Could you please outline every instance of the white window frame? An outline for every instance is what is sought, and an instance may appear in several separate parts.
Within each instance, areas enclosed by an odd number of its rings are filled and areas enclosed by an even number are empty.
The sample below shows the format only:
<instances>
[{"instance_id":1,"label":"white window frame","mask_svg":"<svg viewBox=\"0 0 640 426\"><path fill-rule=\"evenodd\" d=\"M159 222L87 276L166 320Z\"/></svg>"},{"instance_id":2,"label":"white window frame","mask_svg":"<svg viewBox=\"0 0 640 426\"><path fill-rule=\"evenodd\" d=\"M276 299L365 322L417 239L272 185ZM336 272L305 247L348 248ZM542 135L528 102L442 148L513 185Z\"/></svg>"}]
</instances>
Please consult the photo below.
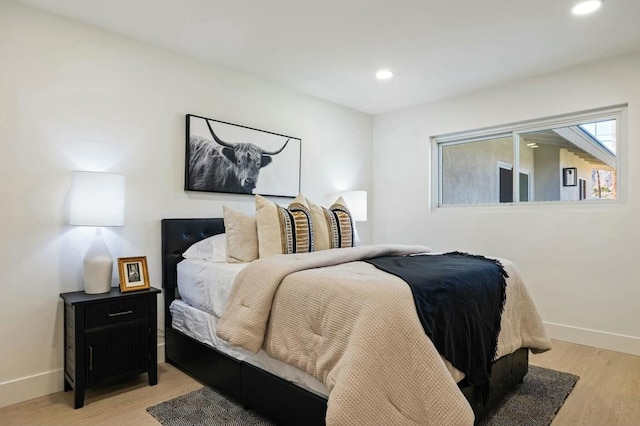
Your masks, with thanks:
<instances>
[{"instance_id":1,"label":"white window frame","mask_svg":"<svg viewBox=\"0 0 640 426\"><path fill-rule=\"evenodd\" d=\"M534 187L535 182L534 181L533 171L527 168L520 168L520 174L526 174L528 177L528 182L529 184L527 190L528 188L528 200L530 200L526 202L535 202L534 197L535 192Z\"/></svg>"},{"instance_id":2,"label":"white window frame","mask_svg":"<svg viewBox=\"0 0 640 426\"><path fill-rule=\"evenodd\" d=\"M627 103L614 106L558 116L469 131L445 134L431 137L431 210L436 211L445 209L484 209L493 207L501 210L509 208L520 210L524 208L556 208L575 207L599 209L624 205L627 197ZM520 134L546 130L554 128L575 126L589 122L606 120L616 120L616 150L617 198L613 200L598 199L594 200L590 199L579 201L546 201L540 202L532 201L521 202L519 195L519 174L521 170L519 165L520 151ZM442 148L449 145L476 142L489 139L495 139L502 137L512 137L513 143L513 172L514 176L513 203L467 204L458 204L442 205ZM531 200L531 184L529 188ZM529 173L530 179L533 173ZM523 168L522 172L527 173Z\"/></svg>"}]
</instances>

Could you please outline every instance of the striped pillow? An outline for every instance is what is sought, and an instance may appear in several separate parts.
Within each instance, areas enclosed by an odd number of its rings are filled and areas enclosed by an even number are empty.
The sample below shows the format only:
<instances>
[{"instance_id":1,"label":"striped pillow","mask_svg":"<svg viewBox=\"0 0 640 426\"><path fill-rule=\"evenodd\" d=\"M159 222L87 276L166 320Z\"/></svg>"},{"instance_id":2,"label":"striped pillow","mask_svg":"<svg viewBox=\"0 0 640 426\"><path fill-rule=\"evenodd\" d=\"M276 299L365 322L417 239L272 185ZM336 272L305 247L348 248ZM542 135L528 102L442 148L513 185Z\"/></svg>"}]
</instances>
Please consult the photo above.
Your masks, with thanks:
<instances>
[{"instance_id":1,"label":"striped pillow","mask_svg":"<svg viewBox=\"0 0 640 426\"><path fill-rule=\"evenodd\" d=\"M280 206L259 195L256 195L256 217L258 233L258 246L260 258L278 254L305 253L315 251L310 209L304 198L300 195L286 208Z\"/></svg>"},{"instance_id":2,"label":"striped pillow","mask_svg":"<svg viewBox=\"0 0 640 426\"><path fill-rule=\"evenodd\" d=\"M352 216L343 198L339 197L329 209L323 209L328 228L330 248L346 248L354 246L354 230Z\"/></svg>"}]
</instances>

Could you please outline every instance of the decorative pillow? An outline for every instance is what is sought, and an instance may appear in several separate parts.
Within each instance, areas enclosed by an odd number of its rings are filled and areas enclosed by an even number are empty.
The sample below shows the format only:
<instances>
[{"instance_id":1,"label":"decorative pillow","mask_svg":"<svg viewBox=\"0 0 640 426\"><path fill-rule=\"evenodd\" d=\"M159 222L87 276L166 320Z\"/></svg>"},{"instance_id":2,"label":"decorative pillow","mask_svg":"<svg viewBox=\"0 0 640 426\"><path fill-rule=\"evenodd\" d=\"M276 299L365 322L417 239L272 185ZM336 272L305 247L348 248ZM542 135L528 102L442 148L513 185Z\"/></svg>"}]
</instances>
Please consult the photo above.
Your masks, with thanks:
<instances>
[{"instance_id":1,"label":"decorative pillow","mask_svg":"<svg viewBox=\"0 0 640 426\"><path fill-rule=\"evenodd\" d=\"M258 233L259 258L280 254L304 253L315 251L311 214L304 197L300 195L286 208L280 206L259 195L256 195L256 217Z\"/></svg>"},{"instance_id":2,"label":"decorative pillow","mask_svg":"<svg viewBox=\"0 0 640 426\"><path fill-rule=\"evenodd\" d=\"M309 198L305 198L311 214L315 249L318 251L333 248L331 247L330 238L329 223L326 217L328 213L327 209L311 201Z\"/></svg>"},{"instance_id":3,"label":"decorative pillow","mask_svg":"<svg viewBox=\"0 0 640 426\"><path fill-rule=\"evenodd\" d=\"M182 254L183 258L187 259L204 260L214 262L226 262L227 255L226 244L226 236L224 233L212 236L197 242L192 245Z\"/></svg>"},{"instance_id":4,"label":"decorative pillow","mask_svg":"<svg viewBox=\"0 0 640 426\"><path fill-rule=\"evenodd\" d=\"M355 236L353 221L351 214L343 198L339 197L328 209L324 209L324 213L329 233L330 248L346 248L354 246Z\"/></svg>"},{"instance_id":5,"label":"decorative pillow","mask_svg":"<svg viewBox=\"0 0 640 426\"><path fill-rule=\"evenodd\" d=\"M258 238L256 222L256 218L246 215L226 205L222 207L226 233L226 261L230 263L243 263L250 262L258 258Z\"/></svg>"}]
</instances>

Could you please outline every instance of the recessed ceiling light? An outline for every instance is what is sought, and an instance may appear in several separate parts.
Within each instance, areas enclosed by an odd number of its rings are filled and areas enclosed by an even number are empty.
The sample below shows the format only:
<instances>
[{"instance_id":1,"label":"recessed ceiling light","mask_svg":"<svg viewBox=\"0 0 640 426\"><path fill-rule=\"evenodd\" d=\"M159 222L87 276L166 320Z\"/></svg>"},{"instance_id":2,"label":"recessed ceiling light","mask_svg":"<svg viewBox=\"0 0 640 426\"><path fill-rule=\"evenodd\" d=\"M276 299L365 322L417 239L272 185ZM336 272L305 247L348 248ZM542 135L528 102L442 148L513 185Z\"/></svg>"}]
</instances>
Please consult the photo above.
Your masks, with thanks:
<instances>
[{"instance_id":1,"label":"recessed ceiling light","mask_svg":"<svg viewBox=\"0 0 640 426\"><path fill-rule=\"evenodd\" d=\"M376 74L376 78L380 80L387 80L393 77L393 73L391 70L385 69L383 70L379 70Z\"/></svg>"},{"instance_id":2,"label":"recessed ceiling light","mask_svg":"<svg viewBox=\"0 0 640 426\"><path fill-rule=\"evenodd\" d=\"M575 15L586 15L594 12L600 8L603 4L603 0L583 0L574 5L571 12Z\"/></svg>"}]
</instances>

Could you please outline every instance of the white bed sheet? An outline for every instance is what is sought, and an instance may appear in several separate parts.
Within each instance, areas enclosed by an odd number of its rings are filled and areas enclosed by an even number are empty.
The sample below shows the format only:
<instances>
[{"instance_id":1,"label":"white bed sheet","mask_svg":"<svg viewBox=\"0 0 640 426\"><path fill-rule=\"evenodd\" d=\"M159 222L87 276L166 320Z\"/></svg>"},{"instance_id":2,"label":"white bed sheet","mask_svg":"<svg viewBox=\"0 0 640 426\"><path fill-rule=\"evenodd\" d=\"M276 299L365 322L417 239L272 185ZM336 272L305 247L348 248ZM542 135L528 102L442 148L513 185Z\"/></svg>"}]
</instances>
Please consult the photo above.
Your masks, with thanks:
<instances>
[{"instance_id":1,"label":"white bed sheet","mask_svg":"<svg viewBox=\"0 0 640 426\"><path fill-rule=\"evenodd\" d=\"M185 259L177 264L177 283L180 297L190 305L204 312L220 317L227 302L237 274L248 264L244 263L217 263L208 261L192 259Z\"/></svg>"},{"instance_id":2,"label":"white bed sheet","mask_svg":"<svg viewBox=\"0 0 640 426\"><path fill-rule=\"evenodd\" d=\"M249 351L232 345L217 336L215 330L219 318L213 315L198 309L181 300L175 300L170 307L173 328L198 341L207 344L232 357L249 363L309 391L326 398L328 393L324 384L306 372L280 361L270 357L262 349L256 354Z\"/></svg>"}]
</instances>

